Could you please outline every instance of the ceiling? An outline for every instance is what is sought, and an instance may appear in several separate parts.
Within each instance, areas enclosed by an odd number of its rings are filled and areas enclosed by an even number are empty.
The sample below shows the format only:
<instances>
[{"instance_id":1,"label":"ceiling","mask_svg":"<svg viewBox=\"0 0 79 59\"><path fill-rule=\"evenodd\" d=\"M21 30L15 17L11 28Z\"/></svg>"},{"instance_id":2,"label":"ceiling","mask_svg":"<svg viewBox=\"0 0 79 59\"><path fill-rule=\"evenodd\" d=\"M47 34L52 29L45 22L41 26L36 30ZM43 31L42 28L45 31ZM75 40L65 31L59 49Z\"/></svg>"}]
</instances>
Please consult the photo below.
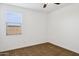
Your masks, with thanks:
<instances>
[{"instance_id":1,"label":"ceiling","mask_svg":"<svg viewBox=\"0 0 79 59\"><path fill-rule=\"evenodd\" d=\"M70 3L62 3L59 5L57 5L53 3L48 3L46 8L43 8L44 3L9 3L7 4L14 5L26 8L37 11L45 12L49 12L54 11L66 6L70 5Z\"/></svg>"}]
</instances>

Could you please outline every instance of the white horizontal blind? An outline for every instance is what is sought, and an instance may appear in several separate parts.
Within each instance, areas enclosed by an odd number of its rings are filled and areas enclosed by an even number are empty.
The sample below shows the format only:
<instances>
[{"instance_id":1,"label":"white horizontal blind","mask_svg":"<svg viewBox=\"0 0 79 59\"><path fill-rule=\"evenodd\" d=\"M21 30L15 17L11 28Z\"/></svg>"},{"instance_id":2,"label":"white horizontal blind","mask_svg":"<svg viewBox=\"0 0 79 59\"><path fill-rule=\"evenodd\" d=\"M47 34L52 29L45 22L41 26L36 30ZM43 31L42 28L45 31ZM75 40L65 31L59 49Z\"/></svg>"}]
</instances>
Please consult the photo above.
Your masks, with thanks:
<instances>
[{"instance_id":1,"label":"white horizontal blind","mask_svg":"<svg viewBox=\"0 0 79 59\"><path fill-rule=\"evenodd\" d=\"M5 15L6 15L6 34L8 35L12 35L21 34L21 27L22 21L22 17L21 13L20 13L13 11L7 11Z\"/></svg>"}]
</instances>

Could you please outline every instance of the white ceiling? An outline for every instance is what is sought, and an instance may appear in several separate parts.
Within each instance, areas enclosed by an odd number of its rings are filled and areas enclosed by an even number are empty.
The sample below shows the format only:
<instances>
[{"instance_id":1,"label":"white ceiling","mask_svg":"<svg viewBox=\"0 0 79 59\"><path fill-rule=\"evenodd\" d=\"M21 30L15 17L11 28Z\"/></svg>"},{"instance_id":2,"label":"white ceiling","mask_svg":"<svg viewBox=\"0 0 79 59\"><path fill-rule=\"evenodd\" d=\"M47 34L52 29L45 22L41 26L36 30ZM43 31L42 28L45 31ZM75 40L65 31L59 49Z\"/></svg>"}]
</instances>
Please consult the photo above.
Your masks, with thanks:
<instances>
[{"instance_id":1,"label":"white ceiling","mask_svg":"<svg viewBox=\"0 0 79 59\"><path fill-rule=\"evenodd\" d=\"M10 5L14 5L26 8L37 11L45 12L49 12L54 11L66 6L70 5L70 3L62 3L59 5L57 5L53 3L48 3L46 8L43 8L44 3L9 3Z\"/></svg>"}]
</instances>

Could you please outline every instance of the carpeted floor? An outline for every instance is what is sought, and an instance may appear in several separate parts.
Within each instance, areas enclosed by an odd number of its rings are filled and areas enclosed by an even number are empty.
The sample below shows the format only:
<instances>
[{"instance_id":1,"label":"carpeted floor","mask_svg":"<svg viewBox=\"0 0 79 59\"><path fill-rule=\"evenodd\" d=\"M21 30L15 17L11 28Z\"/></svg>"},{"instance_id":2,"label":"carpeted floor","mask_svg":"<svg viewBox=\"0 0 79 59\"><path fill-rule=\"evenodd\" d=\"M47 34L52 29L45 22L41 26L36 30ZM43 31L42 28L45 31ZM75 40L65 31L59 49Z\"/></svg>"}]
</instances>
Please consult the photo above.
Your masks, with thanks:
<instances>
[{"instance_id":1,"label":"carpeted floor","mask_svg":"<svg viewBox=\"0 0 79 59\"><path fill-rule=\"evenodd\" d=\"M42 43L44 44L40 44L28 47L17 49L4 52L1 52L0 55L3 56L79 56L79 54L76 53L63 48L57 46L50 43Z\"/></svg>"}]
</instances>

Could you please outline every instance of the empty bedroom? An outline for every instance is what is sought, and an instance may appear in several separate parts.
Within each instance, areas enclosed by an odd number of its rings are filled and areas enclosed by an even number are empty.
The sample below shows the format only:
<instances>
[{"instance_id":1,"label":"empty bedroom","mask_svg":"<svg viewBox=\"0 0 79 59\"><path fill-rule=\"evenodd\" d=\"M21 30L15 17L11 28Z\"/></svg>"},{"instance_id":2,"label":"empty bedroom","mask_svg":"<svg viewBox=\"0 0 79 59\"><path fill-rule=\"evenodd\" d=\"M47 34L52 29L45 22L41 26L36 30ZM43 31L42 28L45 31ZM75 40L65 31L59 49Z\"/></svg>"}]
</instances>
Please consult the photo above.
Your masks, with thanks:
<instances>
[{"instance_id":1,"label":"empty bedroom","mask_svg":"<svg viewBox=\"0 0 79 59\"><path fill-rule=\"evenodd\" d=\"M79 56L79 10L78 6L79 8L79 3L0 3L0 56Z\"/></svg>"}]
</instances>

